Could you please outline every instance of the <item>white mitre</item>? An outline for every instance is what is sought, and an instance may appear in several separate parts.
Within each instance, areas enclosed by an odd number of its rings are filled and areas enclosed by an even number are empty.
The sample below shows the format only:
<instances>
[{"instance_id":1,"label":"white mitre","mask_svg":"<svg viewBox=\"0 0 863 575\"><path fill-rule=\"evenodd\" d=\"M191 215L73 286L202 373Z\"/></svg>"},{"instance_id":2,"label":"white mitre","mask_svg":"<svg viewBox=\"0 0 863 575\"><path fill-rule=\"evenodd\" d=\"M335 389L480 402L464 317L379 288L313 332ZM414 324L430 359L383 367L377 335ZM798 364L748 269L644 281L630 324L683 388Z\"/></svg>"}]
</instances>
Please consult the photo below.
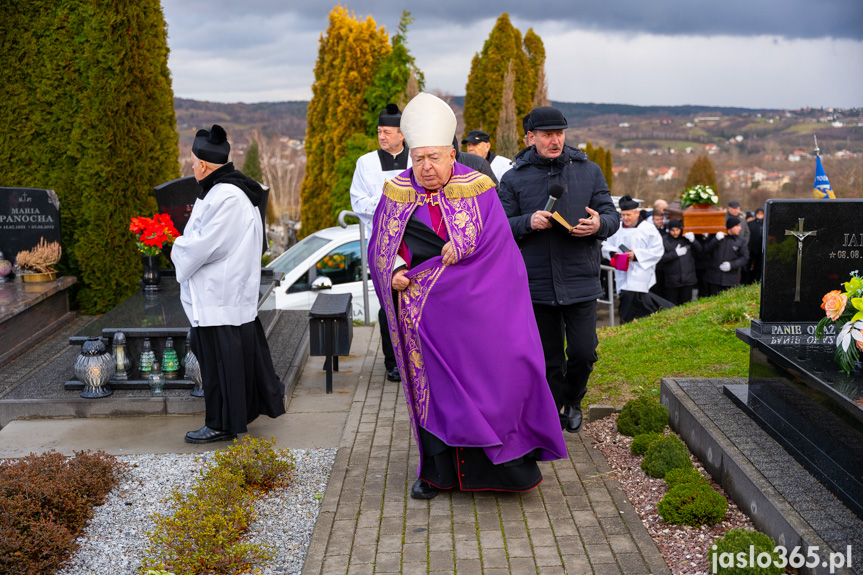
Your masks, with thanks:
<instances>
[{"instance_id":1,"label":"white mitre","mask_svg":"<svg viewBox=\"0 0 863 575\"><path fill-rule=\"evenodd\" d=\"M427 93L419 93L406 105L402 113L400 127L409 148L413 149L425 147L452 146L457 123L456 116L448 104L439 98Z\"/></svg>"}]
</instances>

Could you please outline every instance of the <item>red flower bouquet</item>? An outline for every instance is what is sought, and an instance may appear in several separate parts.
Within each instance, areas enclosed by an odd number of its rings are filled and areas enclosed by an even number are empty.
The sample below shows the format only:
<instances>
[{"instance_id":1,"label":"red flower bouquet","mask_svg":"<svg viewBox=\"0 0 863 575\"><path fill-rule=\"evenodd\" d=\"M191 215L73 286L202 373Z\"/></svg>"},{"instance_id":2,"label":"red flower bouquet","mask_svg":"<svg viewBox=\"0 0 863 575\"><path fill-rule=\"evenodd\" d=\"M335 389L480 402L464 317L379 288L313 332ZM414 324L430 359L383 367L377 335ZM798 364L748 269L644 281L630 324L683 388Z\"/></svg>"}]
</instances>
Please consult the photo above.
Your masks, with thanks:
<instances>
[{"instance_id":1,"label":"red flower bouquet","mask_svg":"<svg viewBox=\"0 0 863 575\"><path fill-rule=\"evenodd\" d=\"M138 247L141 253L148 256L154 256L159 254L165 245L170 245L181 235L175 227L169 214L157 214L153 218L137 217L131 218L130 231L136 234Z\"/></svg>"}]
</instances>

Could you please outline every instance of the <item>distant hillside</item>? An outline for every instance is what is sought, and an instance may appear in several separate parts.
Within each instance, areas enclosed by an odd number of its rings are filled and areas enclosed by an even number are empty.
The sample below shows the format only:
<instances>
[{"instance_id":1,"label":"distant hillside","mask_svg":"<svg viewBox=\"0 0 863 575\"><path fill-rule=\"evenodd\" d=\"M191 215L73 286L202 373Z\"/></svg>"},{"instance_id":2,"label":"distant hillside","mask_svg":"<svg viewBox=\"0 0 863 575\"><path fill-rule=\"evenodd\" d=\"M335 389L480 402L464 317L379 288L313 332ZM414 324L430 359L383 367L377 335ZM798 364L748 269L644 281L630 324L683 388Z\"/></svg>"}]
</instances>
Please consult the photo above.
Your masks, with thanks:
<instances>
[{"instance_id":1,"label":"distant hillside","mask_svg":"<svg viewBox=\"0 0 863 575\"><path fill-rule=\"evenodd\" d=\"M199 128L207 128L214 123L222 123L231 135L235 133L247 139L253 130L259 130L268 136L278 135L300 140L305 137L307 101L276 102L247 104L243 103L218 103L179 98L174 98L178 129L181 137L191 136ZM608 104L553 102L554 106L561 110L568 119L572 127L589 124L592 119L607 117L683 117L701 115L741 115L772 112L776 111L728 107L690 106L639 106L620 104ZM450 99L454 107L463 108L464 96L455 96Z\"/></svg>"},{"instance_id":2,"label":"distant hillside","mask_svg":"<svg viewBox=\"0 0 863 575\"><path fill-rule=\"evenodd\" d=\"M243 103L218 103L179 98L175 98L175 109L178 131L181 138L193 136L197 129L208 128L214 123L222 124L229 133L249 137L253 131L259 130L266 136L285 136L295 139L301 139L305 137L307 101L280 102L247 104Z\"/></svg>"}]
</instances>

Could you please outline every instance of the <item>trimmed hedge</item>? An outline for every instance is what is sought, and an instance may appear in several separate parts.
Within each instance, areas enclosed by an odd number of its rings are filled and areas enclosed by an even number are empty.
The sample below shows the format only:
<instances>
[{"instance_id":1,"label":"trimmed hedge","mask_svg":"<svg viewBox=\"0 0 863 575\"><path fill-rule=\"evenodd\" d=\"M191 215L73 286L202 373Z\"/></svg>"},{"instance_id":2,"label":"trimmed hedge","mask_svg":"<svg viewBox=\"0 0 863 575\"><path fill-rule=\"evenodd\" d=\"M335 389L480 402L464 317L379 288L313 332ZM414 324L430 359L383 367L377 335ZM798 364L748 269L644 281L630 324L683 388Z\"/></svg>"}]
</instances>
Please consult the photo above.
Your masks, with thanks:
<instances>
[{"instance_id":1,"label":"trimmed hedge","mask_svg":"<svg viewBox=\"0 0 863 575\"><path fill-rule=\"evenodd\" d=\"M107 311L138 288L142 265L129 225L132 216L152 215L157 207L151 187L179 176L177 140L164 17L159 0L111 3L76 0L3 0L0 15L7 33L0 35L4 96L0 101L0 162L4 167L0 185L54 189L60 201L62 258L59 268L63 274L78 276L74 306L89 314Z\"/></svg>"},{"instance_id":2,"label":"trimmed hedge","mask_svg":"<svg viewBox=\"0 0 863 575\"><path fill-rule=\"evenodd\" d=\"M617 421L618 432L624 435L633 436L645 433L662 433L668 424L669 416L668 409L661 405L657 399L645 396L641 396L627 402L622 409Z\"/></svg>"},{"instance_id":3,"label":"trimmed hedge","mask_svg":"<svg viewBox=\"0 0 863 575\"><path fill-rule=\"evenodd\" d=\"M644 433L634 436L630 449L631 454L636 455L645 455L650 445L655 441L663 437L663 433L651 432L649 433Z\"/></svg>"},{"instance_id":4,"label":"trimmed hedge","mask_svg":"<svg viewBox=\"0 0 863 575\"><path fill-rule=\"evenodd\" d=\"M679 485L688 483L697 484L709 485L709 480L694 467L682 467L672 469L667 472L664 479L668 489L670 490Z\"/></svg>"},{"instance_id":5,"label":"trimmed hedge","mask_svg":"<svg viewBox=\"0 0 863 575\"><path fill-rule=\"evenodd\" d=\"M657 507L658 514L667 522L675 524L696 526L706 524L713 525L721 521L727 511L728 505L726 499L707 485L694 483L685 483L677 486L669 491L660 501Z\"/></svg>"},{"instance_id":6,"label":"trimmed hedge","mask_svg":"<svg viewBox=\"0 0 863 575\"><path fill-rule=\"evenodd\" d=\"M715 559L717 568L714 572L718 575L780 575L784 574L784 569L775 565L780 555L774 551L776 544L772 538L762 532L743 529L731 529L712 546L708 556L712 567ZM764 553L770 554L773 559L769 567L760 567L756 565L749 565L748 558L750 554L750 546L754 547L754 556ZM734 555L744 552L747 559L745 566L738 566L735 561L733 566L722 566L719 561L723 554L729 554ZM731 558L725 555L727 561Z\"/></svg>"},{"instance_id":7,"label":"trimmed hedge","mask_svg":"<svg viewBox=\"0 0 863 575\"><path fill-rule=\"evenodd\" d=\"M641 468L648 476L663 479L670 470L677 468L688 468L693 466L686 445L675 435L668 435L651 443L641 463Z\"/></svg>"}]
</instances>

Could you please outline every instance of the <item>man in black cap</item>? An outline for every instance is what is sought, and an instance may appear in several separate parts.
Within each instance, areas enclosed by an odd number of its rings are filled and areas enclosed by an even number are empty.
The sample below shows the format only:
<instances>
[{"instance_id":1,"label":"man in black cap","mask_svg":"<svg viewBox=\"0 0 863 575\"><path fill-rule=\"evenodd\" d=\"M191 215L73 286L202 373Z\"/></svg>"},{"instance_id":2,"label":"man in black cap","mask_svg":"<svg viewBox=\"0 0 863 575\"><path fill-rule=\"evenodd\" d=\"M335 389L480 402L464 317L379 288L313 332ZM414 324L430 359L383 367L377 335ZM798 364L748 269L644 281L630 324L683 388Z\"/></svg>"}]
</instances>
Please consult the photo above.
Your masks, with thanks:
<instances>
[{"instance_id":1,"label":"man in black cap","mask_svg":"<svg viewBox=\"0 0 863 575\"><path fill-rule=\"evenodd\" d=\"M530 119L530 115L529 113L522 118L522 125L524 134L523 138L523 142L526 149L534 145L533 134L531 130Z\"/></svg>"},{"instance_id":2,"label":"man in black cap","mask_svg":"<svg viewBox=\"0 0 863 575\"><path fill-rule=\"evenodd\" d=\"M235 438L237 434L247 432L247 425L262 413L273 418L285 413L284 400L285 388L275 372L264 332L257 314L260 285L260 261L263 243L263 223L258 206L265 200L265 192L259 184L238 171L228 162L230 146L223 128L214 124L210 130L199 130L193 142L191 158L195 177L201 189L182 236L175 240L171 253L177 280L181 285L181 301L191 325L191 348L200 363L206 413L204 427L186 434L185 441L192 443L207 443Z\"/></svg>"},{"instance_id":3,"label":"man in black cap","mask_svg":"<svg viewBox=\"0 0 863 575\"><path fill-rule=\"evenodd\" d=\"M409 148L404 142L404 137L400 129L401 112L396 104L390 103L380 112L377 131L380 149L363 155L357 160L350 191L352 210L358 215L361 225L365 226L367 242L371 237L374 213L380 200L385 182L411 167ZM383 306L380 307L378 315L378 320L387 379L391 381L401 381Z\"/></svg>"},{"instance_id":4,"label":"man in black cap","mask_svg":"<svg viewBox=\"0 0 863 575\"><path fill-rule=\"evenodd\" d=\"M739 202L735 201L728 202L727 215L739 218L743 224L742 228L739 235L748 242L750 234L748 227L745 224L744 214L741 213L741 207Z\"/></svg>"},{"instance_id":5,"label":"man in black cap","mask_svg":"<svg viewBox=\"0 0 863 575\"><path fill-rule=\"evenodd\" d=\"M707 286L708 296L712 296L739 284L741 270L747 263L749 259L748 243L740 233L742 225L741 219L735 216L728 215L725 222L727 233L719 232L704 244L703 253L711 258L704 276Z\"/></svg>"},{"instance_id":6,"label":"man in black cap","mask_svg":"<svg viewBox=\"0 0 863 575\"><path fill-rule=\"evenodd\" d=\"M613 254L618 254L629 259L623 266L615 266L615 284L619 297L621 322L626 323L651 314L661 308L663 300L649 292L656 282L655 268L665 253L661 234L651 219L640 220L639 204L628 195L624 195L618 202L622 224L618 231L602 243L602 253L609 260Z\"/></svg>"},{"instance_id":7,"label":"man in black cap","mask_svg":"<svg viewBox=\"0 0 863 575\"><path fill-rule=\"evenodd\" d=\"M554 107L536 107L529 114L530 131L534 143L516 156L512 169L503 176L498 193L526 265L532 302L545 356L546 376L560 414L561 426L569 432L577 432L582 424L581 402L587 390L587 382L596 360L596 300L601 297L599 241L613 235L619 227L619 218L601 170L582 150L565 145L566 118ZM551 208L575 227L569 232L552 228L550 211L545 209L553 187L562 193Z\"/></svg>"},{"instance_id":8,"label":"man in black cap","mask_svg":"<svg viewBox=\"0 0 863 575\"><path fill-rule=\"evenodd\" d=\"M490 165L498 181L499 181L503 174L511 168L511 160L497 155L491 151L490 136L485 132L481 130L471 130L462 142L467 147L467 152L484 158Z\"/></svg>"}]
</instances>

